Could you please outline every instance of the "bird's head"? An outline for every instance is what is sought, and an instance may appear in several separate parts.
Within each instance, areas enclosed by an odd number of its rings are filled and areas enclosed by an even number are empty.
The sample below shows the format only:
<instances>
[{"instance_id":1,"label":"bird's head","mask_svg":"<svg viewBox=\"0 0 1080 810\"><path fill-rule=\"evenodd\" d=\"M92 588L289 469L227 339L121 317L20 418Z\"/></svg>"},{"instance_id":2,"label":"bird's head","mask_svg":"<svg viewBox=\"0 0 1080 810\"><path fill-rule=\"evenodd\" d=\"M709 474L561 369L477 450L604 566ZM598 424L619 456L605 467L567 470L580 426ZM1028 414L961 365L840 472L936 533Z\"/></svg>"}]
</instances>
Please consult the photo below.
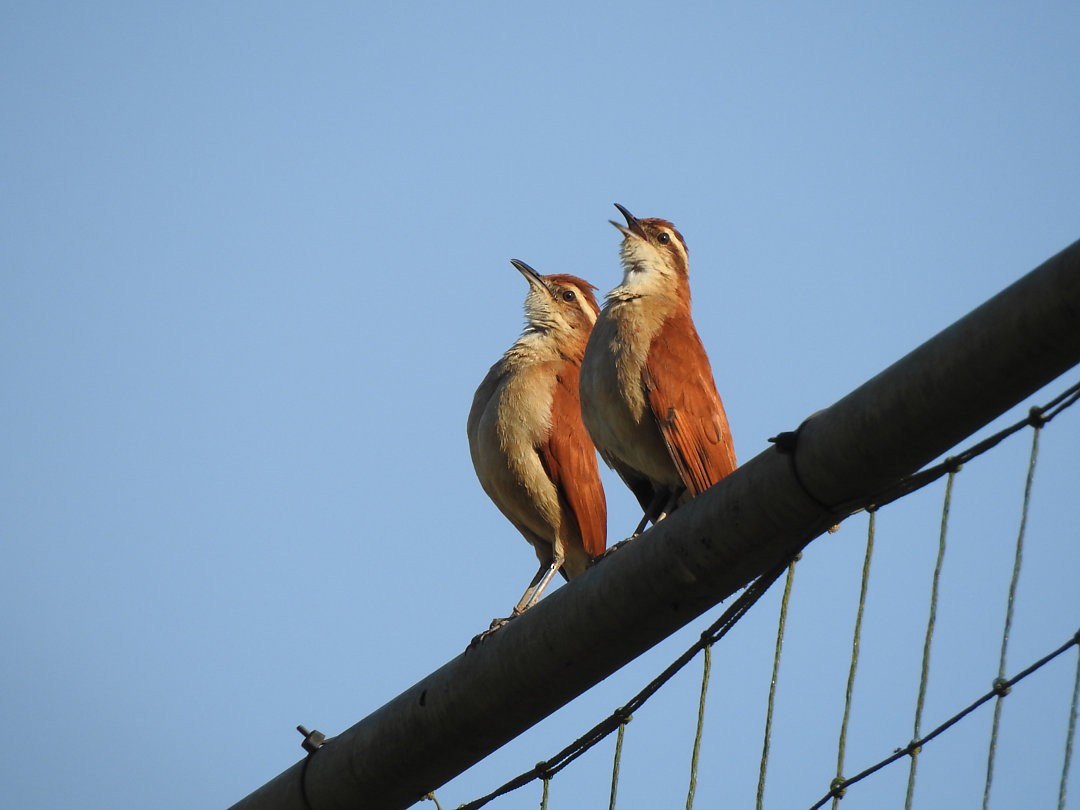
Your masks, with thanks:
<instances>
[{"instance_id":1,"label":"bird's head","mask_svg":"<svg viewBox=\"0 0 1080 810\"><path fill-rule=\"evenodd\" d=\"M610 221L623 235L620 255L624 271L624 278L621 286L628 291L642 294L655 293L672 293L678 290L688 290L688 252L683 237L670 221L657 218L638 219L620 204L616 203L618 209L626 219L626 225Z\"/></svg>"},{"instance_id":2,"label":"bird's head","mask_svg":"<svg viewBox=\"0 0 1080 810\"><path fill-rule=\"evenodd\" d=\"M529 288L525 303L526 331L551 332L580 339L583 344L596 320L599 309L594 293L595 287L582 279L568 274L542 275L523 261L512 259L511 263L528 280Z\"/></svg>"}]
</instances>

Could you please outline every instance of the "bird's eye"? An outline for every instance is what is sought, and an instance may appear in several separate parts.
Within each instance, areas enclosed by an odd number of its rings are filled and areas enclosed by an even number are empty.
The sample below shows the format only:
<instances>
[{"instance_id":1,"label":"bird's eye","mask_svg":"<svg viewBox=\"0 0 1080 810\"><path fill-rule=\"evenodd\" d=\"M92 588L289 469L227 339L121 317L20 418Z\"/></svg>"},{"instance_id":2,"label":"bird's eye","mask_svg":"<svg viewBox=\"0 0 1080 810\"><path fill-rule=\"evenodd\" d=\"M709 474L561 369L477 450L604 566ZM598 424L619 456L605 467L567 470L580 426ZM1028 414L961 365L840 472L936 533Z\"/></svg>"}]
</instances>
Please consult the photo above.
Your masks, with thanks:
<instances>
[{"instance_id":1,"label":"bird's eye","mask_svg":"<svg viewBox=\"0 0 1080 810\"><path fill-rule=\"evenodd\" d=\"M576 296L574 290L565 290L562 294L563 300L568 302L574 300Z\"/></svg>"},{"instance_id":2,"label":"bird's eye","mask_svg":"<svg viewBox=\"0 0 1080 810\"><path fill-rule=\"evenodd\" d=\"M665 231L661 231L658 235L657 239L660 244L665 245L669 243L671 238L669 234Z\"/></svg>"}]
</instances>

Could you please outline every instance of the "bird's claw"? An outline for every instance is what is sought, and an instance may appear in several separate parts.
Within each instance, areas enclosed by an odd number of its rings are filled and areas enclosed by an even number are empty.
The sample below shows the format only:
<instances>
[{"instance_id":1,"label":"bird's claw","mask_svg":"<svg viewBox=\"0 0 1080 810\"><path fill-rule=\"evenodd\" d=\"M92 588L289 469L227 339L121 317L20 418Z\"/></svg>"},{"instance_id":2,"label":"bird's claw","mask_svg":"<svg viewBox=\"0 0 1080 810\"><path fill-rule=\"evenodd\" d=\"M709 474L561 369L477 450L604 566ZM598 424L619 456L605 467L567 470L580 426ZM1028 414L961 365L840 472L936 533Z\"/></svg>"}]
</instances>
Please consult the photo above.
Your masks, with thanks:
<instances>
[{"instance_id":1,"label":"bird's claw","mask_svg":"<svg viewBox=\"0 0 1080 810\"><path fill-rule=\"evenodd\" d=\"M509 617L493 619L488 629L474 636L468 646L468 650L477 646L498 630L510 622L516 615L512 615Z\"/></svg>"},{"instance_id":2,"label":"bird's claw","mask_svg":"<svg viewBox=\"0 0 1080 810\"><path fill-rule=\"evenodd\" d=\"M640 535L635 534L628 537L609 547L600 555L590 560L589 565L590 567L613 553Z\"/></svg>"}]
</instances>

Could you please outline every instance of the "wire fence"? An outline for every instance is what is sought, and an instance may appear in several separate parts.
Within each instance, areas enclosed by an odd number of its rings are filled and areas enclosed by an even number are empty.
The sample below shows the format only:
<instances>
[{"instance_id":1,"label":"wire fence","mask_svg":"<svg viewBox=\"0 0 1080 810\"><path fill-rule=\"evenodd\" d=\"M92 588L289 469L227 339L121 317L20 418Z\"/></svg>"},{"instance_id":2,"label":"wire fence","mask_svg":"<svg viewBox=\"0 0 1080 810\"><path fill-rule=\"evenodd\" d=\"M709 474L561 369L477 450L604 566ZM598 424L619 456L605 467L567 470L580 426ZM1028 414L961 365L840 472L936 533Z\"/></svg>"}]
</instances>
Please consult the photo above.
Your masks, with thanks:
<instances>
[{"instance_id":1,"label":"wire fence","mask_svg":"<svg viewBox=\"0 0 1080 810\"><path fill-rule=\"evenodd\" d=\"M1007 657L1022 566L1025 539L1042 431L1054 418L1080 400L1080 382L1039 407L1032 407L1024 418L863 502L845 506L845 512L867 511L868 527L837 747L835 772L823 796L809 807L814 810L831 803L834 809L851 788L905 758L909 763L904 795L906 808L912 808L918 782L918 761L924 749L988 702L995 703L987 751L982 803L984 810L990 806L1004 699L1016 686L1080 644L1080 630L1052 650L1009 677ZM938 620L939 602L955 480L962 467L1026 428L1031 430L1032 441L1024 483L1020 524L1017 531L996 675L991 689L964 706L927 733L922 733L923 713L932 672L931 657ZM848 736L861 651L864 609L871 591L870 583L878 512L884 507L923 488L946 477L936 556L932 573L911 739L849 777L844 775L848 754ZM759 577L700 635L698 639L640 691L555 754L509 780L487 794L461 805L459 810L476 810L534 781L542 782L541 808L547 808L551 781L572 763L612 734L616 735L609 796L609 810L616 808L624 738L631 720L659 690L701 653L703 670L692 749L686 803L687 810L693 807L697 786L702 738L706 719L706 701L712 669L712 650L768 591L774 582L786 574L773 656L756 793L756 808L764 807L782 653L798 557ZM1071 695L1058 795L1058 808L1065 808L1080 691L1080 655Z\"/></svg>"}]
</instances>

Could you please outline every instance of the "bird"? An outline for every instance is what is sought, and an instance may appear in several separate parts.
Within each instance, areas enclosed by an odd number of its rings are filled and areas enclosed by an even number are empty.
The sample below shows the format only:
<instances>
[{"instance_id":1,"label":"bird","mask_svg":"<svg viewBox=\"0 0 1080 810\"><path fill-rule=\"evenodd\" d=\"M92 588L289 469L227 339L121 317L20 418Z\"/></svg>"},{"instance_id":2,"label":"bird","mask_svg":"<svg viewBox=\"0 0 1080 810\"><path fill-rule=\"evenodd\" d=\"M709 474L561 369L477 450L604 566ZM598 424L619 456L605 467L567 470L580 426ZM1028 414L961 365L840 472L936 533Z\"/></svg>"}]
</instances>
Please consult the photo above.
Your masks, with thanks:
<instances>
[{"instance_id":1,"label":"bird","mask_svg":"<svg viewBox=\"0 0 1080 810\"><path fill-rule=\"evenodd\" d=\"M535 604L557 571L568 580L582 574L590 563L606 550L607 507L594 446L582 422L578 393L580 366L587 339L600 309L591 284L571 274L542 275L523 261L513 259L511 263L525 277L529 286L524 305L526 324L520 337L491 368L475 393L466 426L472 462L481 486L502 513L534 548L540 566L509 618L514 618ZM494 630L509 619L496 619L491 625Z\"/></svg>"},{"instance_id":2,"label":"bird","mask_svg":"<svg viewBox=\"0 0 1080 810\"><path fill-rule=\"evenodd\" d=\"M707 355L691 316L688 252L683 237L671 222L657 218L637 218L616 202L627 224L610 221L623 235L620 256L624 275L620 284L609 292L586 346L581 369L580 396L584 423L601 457L630 488L645 514L632 536L640 535L648 522L656 522L733 471L737 464L732 434Z\"/></svg>"}]
</instances>

